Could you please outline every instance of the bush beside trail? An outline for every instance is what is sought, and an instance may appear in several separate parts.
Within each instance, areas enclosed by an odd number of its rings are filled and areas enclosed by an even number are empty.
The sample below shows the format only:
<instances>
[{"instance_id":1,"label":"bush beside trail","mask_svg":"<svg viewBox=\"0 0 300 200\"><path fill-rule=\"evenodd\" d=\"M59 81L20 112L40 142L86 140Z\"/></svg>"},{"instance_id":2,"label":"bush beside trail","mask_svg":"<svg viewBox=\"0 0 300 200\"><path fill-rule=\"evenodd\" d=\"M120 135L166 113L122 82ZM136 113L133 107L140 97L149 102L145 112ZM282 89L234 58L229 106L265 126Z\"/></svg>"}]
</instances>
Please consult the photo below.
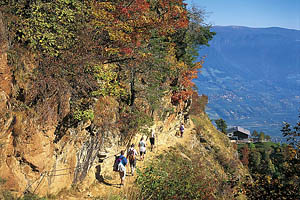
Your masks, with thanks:
<instances>
[{"instance_id":1,"label":"bush beside trail","mask_svg":"<svg viewBox=\"0 0 300 200\"><path fill-rule=\"evenodd\" d=\"M181 146L171 148L168 153L159 155L158 158L149 165L143 170L138 170L137 184L140 188L140 199L207 199L216 199L229 198L234 199L234 193L231 189L230 184L226 181L219 178L214 172L209 170L206 165L200 162L200 155L194 152L192 152Z\"/></svg>"}]
</instances>

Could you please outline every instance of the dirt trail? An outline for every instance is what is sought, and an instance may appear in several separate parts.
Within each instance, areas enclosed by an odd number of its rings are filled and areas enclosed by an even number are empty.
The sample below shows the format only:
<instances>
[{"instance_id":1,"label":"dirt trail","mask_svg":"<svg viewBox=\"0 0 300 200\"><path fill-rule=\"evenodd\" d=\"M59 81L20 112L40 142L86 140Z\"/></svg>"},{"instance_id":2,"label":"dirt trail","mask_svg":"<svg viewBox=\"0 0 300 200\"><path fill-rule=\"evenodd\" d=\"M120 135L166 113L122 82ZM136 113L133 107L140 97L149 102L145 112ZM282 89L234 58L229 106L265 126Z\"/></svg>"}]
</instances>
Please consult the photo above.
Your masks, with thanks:
<instances>
[{"instance_id":1,"label":"dirt trail","mask_svg":"<svg viewBox=\"0 0 300 200\"><path fill-rule=\"evenodd\" d=\"M129 164L126 166L127 174L124 186L120 188L120 180L118 172L112 172L111 177L108 178L104 178L103 182L99 183L99 182L92 185L88 190L80 192L74 192L68 193L59 197L59 199L75 200L76 199L94 199L98 197L97 199L111 199L115 196L121 194L126 195L131 189L134 184L136 178L136 174L133 176L130 175L130 169ZM169 133L164 132L164 133L159 134L155 141L155 147L152 153L150 150L150 143L147 139L147 152L144 161L140 161L138 156L137 164L137 168L142 168L146 166L148 161L149 162L154 160L156 156L166 151L169 147L173 147L178 144L185 145L191 145L192 138L194 137L191 130L194 128L192 122L191 125L185 128L184 134L182 138L175 135L175 132Z\"/></svg>"}]
</instances>

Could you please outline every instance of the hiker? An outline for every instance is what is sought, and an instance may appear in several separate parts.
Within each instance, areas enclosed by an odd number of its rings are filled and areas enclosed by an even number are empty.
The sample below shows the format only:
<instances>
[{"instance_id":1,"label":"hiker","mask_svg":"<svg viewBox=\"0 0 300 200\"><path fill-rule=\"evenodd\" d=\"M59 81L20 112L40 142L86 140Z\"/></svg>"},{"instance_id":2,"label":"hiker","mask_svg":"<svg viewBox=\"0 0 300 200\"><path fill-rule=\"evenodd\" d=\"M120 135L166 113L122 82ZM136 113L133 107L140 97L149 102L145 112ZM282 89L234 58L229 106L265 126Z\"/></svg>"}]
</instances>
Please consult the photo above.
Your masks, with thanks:
<instances>
[{"instance_id":1,"label":"hiker","mask_svg":"<svg viewBox=\"0 0 300 200\"><path fill-rule=\"evenodd\" d=\"M151 137L150 137L151 151L152 152L155 142L155 131L156 130L152 129Z\"/></svg>"},{"instance_id":2,"label":"hiker","mask_svg":"<svg viewBox=\"0 0 300 200\"><path fill-rule=\"evenodd\" d=\"M127 159L129 159L130 166L131 170L131 174L133 177L134 173L136 166L136 157L138 154L134 147L136 145L132 144L131 143L131 147L128 150L127 155Z\"/></svg>"},{"instance_id":3,"label":"hiker","mask_svg":"<svg viewBox=\"0 0 300 200\"><path fill-rule=\"evenodd\" d=\"M144 140L144 137L142 137L139 143L140 158L142 160L144 160L144 156L146 153L146 144Z\"/></svg>"},{"instance_id":4,"label":"hiker","mask_svg":"<svg viewBox=\"0 0 300 200\"><path fill-rule=\"evenodd\" d=\"M184 128L184 124L182 122L179 129L180 129L180 132L182 138L183 136Z\"/></svg>"},{"instance_id":5,"label":"hiker","mask_svg":"<svg viewBox=\"0 0 300 200\"><path fill-rule=\"evenodd\" d=\"M120 186L123 186L124 184L125 179L126 175L126 167L125 167L127 164L127 160L125 156L124 155L125 151L124 153L124 150L121 150L121 156L120 154L119 159L121 159L120 163L118 165L118 169L120 176L121 182Z\"/></svg>"}]
</instances>

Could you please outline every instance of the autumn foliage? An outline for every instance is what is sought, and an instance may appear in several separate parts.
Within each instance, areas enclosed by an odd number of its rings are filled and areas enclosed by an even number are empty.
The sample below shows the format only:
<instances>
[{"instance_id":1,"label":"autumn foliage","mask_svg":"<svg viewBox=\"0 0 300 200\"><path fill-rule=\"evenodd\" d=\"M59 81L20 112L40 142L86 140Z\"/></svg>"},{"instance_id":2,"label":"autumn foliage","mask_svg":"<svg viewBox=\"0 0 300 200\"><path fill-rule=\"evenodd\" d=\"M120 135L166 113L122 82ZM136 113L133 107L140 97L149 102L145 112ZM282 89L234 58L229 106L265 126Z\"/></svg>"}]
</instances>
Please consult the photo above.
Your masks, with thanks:
<instances>
[{"instance_id":1,"label":"autumn foliage","mask_svg":"<svg viewBox=\"0 0 300 200\"><path fill-rule=\"evenodd\" d=\"M239 149L240 157L241 161L249 170L254 181L248 181L244 183L245 191L248 199L299 199L300 197L299 170L300 162L295 153L295 149L289 145L285 144L282 145L270 142L263 143L247 144L242 145Z\"/></svg>"},{"instance_id":2,"label":"autumn foliage","mask_svg":"<svg viewBox=\"0 0 300 200\"><path fill-rule=\"evenodd\" d=\"M122 1L93 1L92 6L92 10L93 18L92 23L101 34L105 34L108 42L102 47L108 57L112 61L121 56L138 56L140 47L149 44L149 40L152 38L154 33L158 34L160 36L166 36L175 32L179 29L187 28L188 25L187 12L182 1L158 1L136 0L126 0Z\"/></svg>"},{"instance_id":3,"label":"autumn foliage","mask_svg":"<svg viewBox=\"0 0 300 200\"><path fill-rule=\"evenodd\" d=\"M194 63L195 55L198 45L206 45L213 35L210 31L210 26L202 23L196 23L195 17L202 18L195 10L189 10L183 0L94 0L90 1L68 0L44 1L45 0L29 1L25 0L15 1L4 0L0 2L0 8L6 27L8 39L11 45L8 51L8 63L13 69L15 80L15 87L13 97L18 102L30 108L42 108L50 103L45 100L50 98L63 99L65 94L68 94L70 105L69 113L61 114L59 119L63 126L69 126L83 120L97 121L99 117L95 111L96 99L110 97L118 102L120 121L127 122L124 118L133 119L143 118L142 113L151 114L153 109L158 107L161 102L161 98L167 94L171 94L172 102L176 104L190 98L192 94L193 84L192 80L197 77L198 70L203 63ZM24 69L24 63L32 63L33 69ZM44 112L43 108L36 112ZM144 122L140 122L138 126L142 126ZM125 110L128 115L122 115ZM18 76L25 73L27 76Z\"/></svg>"}]
</instances>

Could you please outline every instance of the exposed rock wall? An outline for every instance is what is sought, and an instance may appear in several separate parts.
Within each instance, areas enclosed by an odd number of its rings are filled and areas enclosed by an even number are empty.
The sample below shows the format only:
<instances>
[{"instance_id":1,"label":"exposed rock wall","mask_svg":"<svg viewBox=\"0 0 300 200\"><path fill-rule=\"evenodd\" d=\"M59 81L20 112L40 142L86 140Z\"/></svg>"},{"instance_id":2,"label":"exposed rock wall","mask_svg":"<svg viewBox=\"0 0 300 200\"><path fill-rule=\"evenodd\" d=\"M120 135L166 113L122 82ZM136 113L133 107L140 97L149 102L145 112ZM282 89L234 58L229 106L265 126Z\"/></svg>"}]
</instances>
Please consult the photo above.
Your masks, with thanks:
<instances>
[{"instance_id":1,"label":"exposed rock wall","mask_svg":"<svg viewBox=\"0 0 300 200\"><path fill-rule=\"evenodd\" d=\"M12 80L10 67L7 64L7 51L9 47L7 35L5 25L4 25L2 13L0 11L0 91L4 91L6 94L6 95L10 96L11 92L11 80Z\"/></svg>"},{"instance_id":2,"label":"exposed rock wall","mask_svg":"<svg viewBox=\"0 0 300 200\"><path fill-rule=\"evenodd\" d=\"M83 122L75 127L67 127L62 132L62 123L69 116L71 92L67 90L57 90L52 94L41 100L34 100L39 96L31 97L28 93L33 87L31 75L36 67L30 56L24 55L20 58L21 68L13 72L8 64L7 53L9 46L5 27L0 11L0 178L6 180L5 184L0 185L0 188L14 192L19 196L26 192L36 193L42 195L49 193L56 193L65 188L70 188L72 184L81 183L86 186L105 174L110 173L114 155L120 152L120 148L125 148L127 144L120 142L122 135L117 128L118 112L118 104L113 98L102 98L95 101L94 111L95 117L93 122L89 121ZM168 111L154 111L155 126L157 133L162 132L175 131L178 127L179 123L187 119L188 103L182 103L176 106L171 105L170 97L166 96L163 100L167 109L173 108ZM104 164L102 158L107 158ZM134 137L133 141L140 138Z\"/></svg>"},{"instance_id":3,"label":"exposed rock wall","mask_svg":"<svg viewBox=\"0 0 300 200\"><path fill-rule=\"evenodd\" d=\"M60 128L60 124L70 111L70 94L59 95L50 97L44 101L39 103L34 107L26 107L20 110L11 108L11 104L9 96L5 91L0 91L0 113L1 117L0 126L0 177L7 181L1 188L12 191L19 195L28 192L44 195L48 193L56 193L66 188L70 188L72 184L81 183L81 187L87 187L97 179L105 174L111 173L112 168L113 156L128 145L120 142L121 138L121 134L116 126L118 115L118 104L111 98L106 98L98 99L95 104L95 118L93 122L89 121L83 122L76 127L70 127L65 130L63 136L57 133ZM188 104L182 103L177 106L173 106L170 101L170 97L166 96L163 100L166 107L172 108L172 110L164 113L156 111L154 113L155 122L154 126L158 133L163 132L176 131L180 122L184 121L184 117L187 116L187 108ZM127 142L138 141L140 134L138 136ZM103 163L103 157L107 159Z\"/></svg>"}]
</instances>

